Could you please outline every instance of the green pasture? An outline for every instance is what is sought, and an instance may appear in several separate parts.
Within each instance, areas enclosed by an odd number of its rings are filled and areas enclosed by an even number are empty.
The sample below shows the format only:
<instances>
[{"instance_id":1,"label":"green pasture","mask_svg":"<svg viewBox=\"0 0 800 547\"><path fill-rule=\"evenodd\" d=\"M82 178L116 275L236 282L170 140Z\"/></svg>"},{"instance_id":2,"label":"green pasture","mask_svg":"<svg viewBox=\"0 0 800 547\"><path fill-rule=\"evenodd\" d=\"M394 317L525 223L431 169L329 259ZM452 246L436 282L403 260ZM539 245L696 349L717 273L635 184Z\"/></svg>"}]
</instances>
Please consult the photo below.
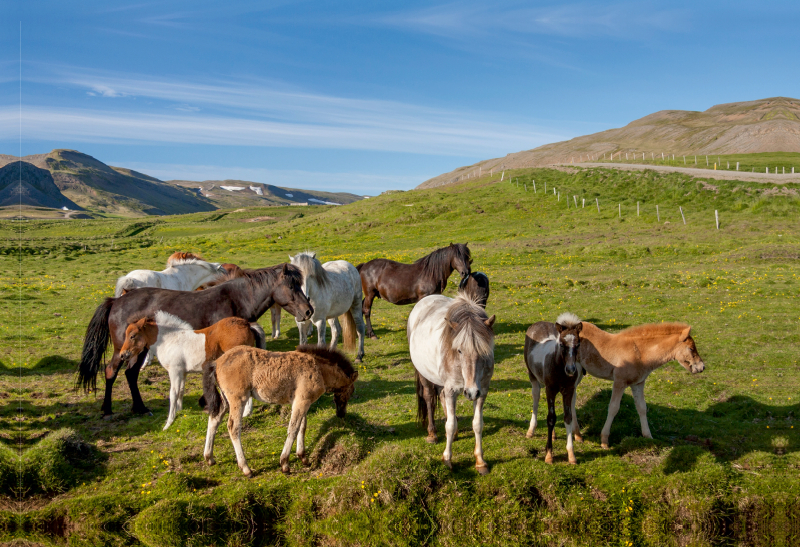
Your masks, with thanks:
<instances>
[{"instance_id":1,"label":"green pasture","mask_svg":"<svg viewBox=\"0 0 800 547\"><path fill-rule=\"evenodd\" d=\"M736 162L739 162L739 172L751 172L764 173L767 167L771 174L775 174L776 166L779 174L790 174L794 166L796 173L800 173L800 154L787 152L774 152L747 154L681 155L664 154L664 158L661 157L661 153L642 152L629 153L629 159L625 159L625 153L623 152L620 160L617 152L614 156L614 163L620 163L639 164L711 169L723 170L736 171Z\"/></svg>"},{"instance_id":2,"label":"green pasture","mask_svg":"<svg viewBox=\"0 0 800 547\"><path fill-rule=\"evenodd\" d=\"M800 392L800 204L795 183L779 194L770 184L694 179L678 173L527 169L434 190L393 193L339 207L262 208L143 219L0 222L0 441L0 541L25 536L45 545L381 545L792 545L800 535ZM289 409L259 404L247 420L242 442L255 478L242 476L223 426L216 440L217 466L207 467L201 459L207 419L196 403L201 391L200 376L190 376L182 414L167 432L161 431L168 410L166 372L156 363L143 371L139 387L154 416L133 417L125 379L115 383L113 419L100 419L100 397L74 391L75 370L89 318L120 275L137 268L163 269L166 258L176 250L198 252L208 259L255 267L277 264L300 250L316 250L321 260L346 259L355 264L378 256L409 262L451 242L469 242L476 269L492 280L488 312L496 315L496 368L485 410L484 450L492 472L483 478L474 471L471 405L459 399L459 437L454 446L452 473L441 462L444 428L439 414L439 444L429 445L415 420L416 404L404 324L412 307L375 302L372 320L379 340L367 340L365 360L346 419L336 419L331 396L325 395L311 408L307 437L312 465L306 469L292 455L292 476L282 476L278 465ZM555 465L544 464L546 403L539 405L540 428L533 440L524 437L531 414L530 386L521 356L526 327L569 310L611 332L645 322L682 321L689 323L707 370L692 376L674 361L651 374L645 391L653 440L643 440L632 398L627 392L611 431L611 450L602 450L598 442L610 394L610 383L587 377L580 386L577 410L586 442L576 445L577 467L567 464L559 400ZM284 313L281 337L267 347L290 351L297 343L297 327Z\"/></svg>"}]
</instances>

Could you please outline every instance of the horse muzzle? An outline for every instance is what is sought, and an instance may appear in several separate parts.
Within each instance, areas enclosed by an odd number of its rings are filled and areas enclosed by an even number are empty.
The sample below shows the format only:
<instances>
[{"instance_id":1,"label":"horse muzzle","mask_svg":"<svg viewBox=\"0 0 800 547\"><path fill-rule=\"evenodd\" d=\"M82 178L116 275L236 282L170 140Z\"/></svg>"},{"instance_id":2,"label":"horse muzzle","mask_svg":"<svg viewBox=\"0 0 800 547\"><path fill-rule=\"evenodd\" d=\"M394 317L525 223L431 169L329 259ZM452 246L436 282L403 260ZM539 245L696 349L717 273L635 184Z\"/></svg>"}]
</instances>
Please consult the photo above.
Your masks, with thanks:
<instances>
[{"instance_id":1,"label":"horse muzzle","mask_svg":"<svg viewBox=\"0 0 800 547\"><path fill-rule=\"evenodd\" d=\"M692 364L690 368L690 373L695 374L700 373L704 371L705 366L703 361L701 361L697 364Z\"/></svg>"}]
</instances>

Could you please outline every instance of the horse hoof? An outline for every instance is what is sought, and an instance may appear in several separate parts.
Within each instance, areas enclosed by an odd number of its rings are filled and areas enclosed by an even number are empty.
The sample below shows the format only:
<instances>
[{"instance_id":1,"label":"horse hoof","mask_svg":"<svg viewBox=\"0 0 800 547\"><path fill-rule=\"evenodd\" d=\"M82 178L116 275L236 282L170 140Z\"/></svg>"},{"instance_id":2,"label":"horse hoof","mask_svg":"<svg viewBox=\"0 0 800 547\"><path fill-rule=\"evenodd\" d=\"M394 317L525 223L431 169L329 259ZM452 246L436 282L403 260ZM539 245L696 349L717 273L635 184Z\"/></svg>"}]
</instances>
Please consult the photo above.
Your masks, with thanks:
<instances>
[{"instance_id":1,"label":"horse hoof","mask_svg":"<svg viewBox=\"0 0 800 547\"><path fill-rule=\"evenodd\" d=\"M305 456L304 456L300 458L300 459L303 465L306 467L310 466L310 462L309 459Z\"/></svg>"},{"instance_id":2,"label":"horse hoof","mask_svg":"<svg viewBox=\"0 0 800 547\"><path fill-rule=\"evenodd\" d=\"M290 469L288 465L284 467L284 466L281 467L281 471L286 475L290 475Z\"/></svg>"},{"instance_id":3,"label":"horse hoof","mask_svg":"<svg viewBox=\"0 0 800 547\"><path fill-rule=\"evenodd\" d=\"M355 360L356 363L363 363L363 359L358 357Z\"/></svg>"},{"instance_id":4,"label":"horse hoof","mask_svg":"<svg viewBox=\"0 0 800 547\"><path fill-rule=\"evenodd\" d=\"M205 458L207 465L212 466L216 464L216 462L214 458L212 457L208 458Z\"/></svg>"},{"instance_id":5,"label":"horse hoof","mask_svg":"<svg viewBox=\"0 0 800 547\"><path fill-rule=\"evenodd\" d=\"M577 465L577 460L573 458L571 459L569 459L569 464L573 465Z\"/></svg>"},{"instance_id":6,"label":"horse hoof","mask_svg":"<svg viewBox=\"0 0 800 547\"><path fill-rule=\"evenodd\" d=\"M545 460L544 460L546 464L553 464L553 457L552 453L548 452L545 456Z\"/></svg>"},{"instance_id":7,"label":"horse hoof","mask_svg":"<svg viewBox=\"0 0 800 547\"><path fill-rule=\"evenodd\" d=\"M526 434L526 437L529 438L529 439L534 437L534 433L532 431L528 431Z\"/></svg>"},{"instance_id":8,"label":"horse hoof","mask_svg":"<svg viewBox=\"0 0 800 547\"><path fill-rule=\"evenodd\" d=\"M252 472L248 467L245 471L244 469L243 472L246 478L252 478Z\"/></svg>"},{"instance_id":9,"label":"horse hoof","mask_svg":"<svg viewBox=\"0 0 800 547\"><path fill-rule=\"evenodd\" d=\"M103 420L110 421L112 418L113 420L113 414L104 414L102 418Z\"/></svg>"},{"instance_id":10,"label":"horse hoof","mask_svg":"<svg viewBox=\"0 0 800 547\"><path fill-rule=\"evenodd\" d=\"M607 450L609 449L609 445L606 443L601 443L601 448Z\"/></svg>"},{"instance_id":11,"label":"horse hoof","mask_svg":"<svg viewBox=\"0 0 800 547\"><path fill-rule=\"evenodd\" d=\"M451 470L453 469L452 462L449 460L443 460L445 465Z\"/></svg>"},{"instance_id":12,"label":"horse hoof","mask_svg":"<svg viewBox=\"0 0 800 547\"><path fill-rule=\"evenodd\" d=\"M377 335L376 335L373 333L369 335L369 338L375 340L379 339L378 338Z\"/></svg>"},{"instance_id":13,"label":"horse hoof","mask_svg":"<svg viewBox=\"0 0 800 547\"><path fill-rule=\"evenodd\" d=\"M430 444L435 444L437 441L438 440L436 435L431 435L427 437L426 438L426 442Z\"/></svg>"},{"instance_id":14,"label":"horse hoof","mask_svg":"<svg viewBox=\"0 0 800 547\"><path fill-rule=\"evenodd\" d=\"M584 438L580 435L578 434L574 434L574 437L576 441L582 443L584 442Z\"/></svg>"},{"instance_id":15,"label":"horse hoof","mask_svg":"<svg viewBox=\"0 0 800 547\"><path fill-rule=\"evenodd\" d=\"M489 470L488 465L484 465L482 466L476 466L476 468L480 475L484 476L485 475L489 474Z\"/></svg>"}]
</instances>

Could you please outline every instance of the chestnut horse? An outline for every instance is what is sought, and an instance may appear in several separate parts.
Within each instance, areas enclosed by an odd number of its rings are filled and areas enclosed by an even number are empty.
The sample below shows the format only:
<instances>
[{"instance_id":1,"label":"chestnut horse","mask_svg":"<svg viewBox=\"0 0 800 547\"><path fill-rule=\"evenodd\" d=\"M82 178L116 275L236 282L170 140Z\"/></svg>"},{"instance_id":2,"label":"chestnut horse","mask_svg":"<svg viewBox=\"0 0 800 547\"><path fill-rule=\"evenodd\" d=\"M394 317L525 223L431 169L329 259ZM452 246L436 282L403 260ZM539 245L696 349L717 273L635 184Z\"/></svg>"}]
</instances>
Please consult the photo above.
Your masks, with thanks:
<instances>
[{"instance_id":1,"label":"chestnut horse","mask_svg":"<svg viewBox=\"0 0 800 547\"><path fill-rule=\"evenodd\" d=\"M244 276L202 291L185 292L154 288L141 288L117 298L107 298L96 310L87 328L78 374L77 383L87 391L95 389L97 375L110 339L114 349L111 360L105 367L105 394L102 410L105 416L111 415L111 393L121 362L120 352L128 325L159 310L165 311L187 322L195 329L205 328L226 317L241 317L253 324L276 302L301 321L313 315L313 310L302 290L302 275L297 268L288 264L282 264L273 267L244 271ZM125 372L133 403L132 412L139 414L150 413L141 398L137 384L141 366L147 353L142 351L135 363L129 363Z\"/></svg>"},{"instance_id":2,"label":"chestnut horse","mask_svg":"<svg viewBox=\"0 0 800 547\"><path fill-rule=\"evenodd\" d=\"M581 334L582 342L579 354L579 361L585 371L593 376L614 382L607 419L601 433L601 447L607 449L611 425L618 411L624 390L630 386L640 420L643 437L652 438L646 415L647 410L644 395L644 384L650 373L669 361L676 360L691 374L703 372L705 366L691 335L691 327L683 323L661 323L647 324L631 327L616 334L609 333L584 320ZM577 397L573 395L572 410L575 421L574 431L579 431L575 407ZM582 440L578 433L575 438Z\"/></svg>"},{"instance_id":3,"label":"chestnut horse","mask_svg":"<svg viewBox=\"0 0 800 547\"><path fill-rule=\"evenodd\" d=\"M371 324L371 309L373 301L376 297L398 305L416 303L426 296L442 293L453 270L457 270L463 277L469 276L472 260L467 244L451 244L447 247L440 248L410 264L406 264L387 259L375 259L355 266L360 274L364 299L362 309L366 323L367 335L377 339Z\"/></svg>"},{"instance_id":4,"label":"chestnut horse","mask_svg":"<svg viewBox=\"0 0 800 547\"><path fill-rule=\"evenodd\" d=\"M157 311L154 317L145 317L129 325L125 334L125 341L120 351L120 358L125 362L135 362L143 350L155 355L168 373L170 381L170 406L167 421L163 428L164 431L174 422L177 412L181 412L186 374L190 372L201 372L204 363L218 358L225 352L239 345L265 346L264 331L256 324L252 325L244 319L237 317L227 317L204 329L194 330L189 324L175 316L162 311Z\"/></svg>"},{"instance_id":5,"label":"chestnut horse","mask_svg":"<svg viewBox=\"0 0 800 547\"><path fill-rule=\"evenodd\" d=\"M537 417L541 385L545 387L548 411L547 420L548 429L545 462L549 464L553 464L553 432L556 422L555 399L557 394L561 392L564 410L564 420L567 433L567 450L569 463L577 464L573 449L574 412L572 406L575 390L581 376L581 367L577 360L582 324L579 318L573 314L567 312L560 314L555 323L545 322L537 322L529 327L525 336L524 360L532 387L533 411L529 429L526 436L533 437L537 422Z\"/></svg>"},{"instance_id":6,"label":"chestnut horse","mask_svg":"<svg viewBox=\"0 0 800 547\"><path fill-rule=\"evenodd\" d=\"M292 352L271 352L241 345L226 353L215 362L208 362L203 369L203 395L199 404L209 412L204 458L209 465L214 465L213 449L214 437L222 417L230 409L227 427L236 455L238 466L248 478L252 473L246 462L241 443L241 421L245 405L250 397L272 404L293 404L285 444L280 456L281 471L289 473L289 456L293 443L297 440L296 454L304 465L309 465L305 452L305 433L309 408L324 392L333 392L337 417L345 417L348 400L352 396L358 373L346 357L337 351L321 346L301 346ZM222 393L221 398L217 385Z\"/></svg>"}]
</instances>

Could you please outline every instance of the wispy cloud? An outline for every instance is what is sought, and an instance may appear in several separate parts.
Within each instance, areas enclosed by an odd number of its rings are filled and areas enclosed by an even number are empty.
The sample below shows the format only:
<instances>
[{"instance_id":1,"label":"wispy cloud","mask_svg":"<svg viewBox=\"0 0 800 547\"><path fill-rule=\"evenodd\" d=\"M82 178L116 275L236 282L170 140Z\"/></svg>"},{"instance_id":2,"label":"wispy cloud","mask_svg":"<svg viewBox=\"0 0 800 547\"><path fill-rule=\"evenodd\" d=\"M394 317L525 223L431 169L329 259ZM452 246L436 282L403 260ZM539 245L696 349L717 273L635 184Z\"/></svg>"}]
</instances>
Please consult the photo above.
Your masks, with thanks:
<instances>
[{"instance_id":1,"label":"wispy cloud","mask_svg":"<svg viewBox=\"0 0 800 547\"><path fill-rule=\"evenodd\" d=\"M94 108L73 108L29 105L24 111L26 135L34 139L71 139L90 142L163 142L373 150L453 155L498 154L532 147L562 139L563 135L520 121L504 122L495 112L465 112L385 100L340 97L311 93L268 81L247 79L223 82L191 82L116 75L76 70L41 75L36 78L37 83L71 87L96 95L91 101L98 101ZM140 96L148 101L132 101Z\"/></svg>"}]
</instances>

